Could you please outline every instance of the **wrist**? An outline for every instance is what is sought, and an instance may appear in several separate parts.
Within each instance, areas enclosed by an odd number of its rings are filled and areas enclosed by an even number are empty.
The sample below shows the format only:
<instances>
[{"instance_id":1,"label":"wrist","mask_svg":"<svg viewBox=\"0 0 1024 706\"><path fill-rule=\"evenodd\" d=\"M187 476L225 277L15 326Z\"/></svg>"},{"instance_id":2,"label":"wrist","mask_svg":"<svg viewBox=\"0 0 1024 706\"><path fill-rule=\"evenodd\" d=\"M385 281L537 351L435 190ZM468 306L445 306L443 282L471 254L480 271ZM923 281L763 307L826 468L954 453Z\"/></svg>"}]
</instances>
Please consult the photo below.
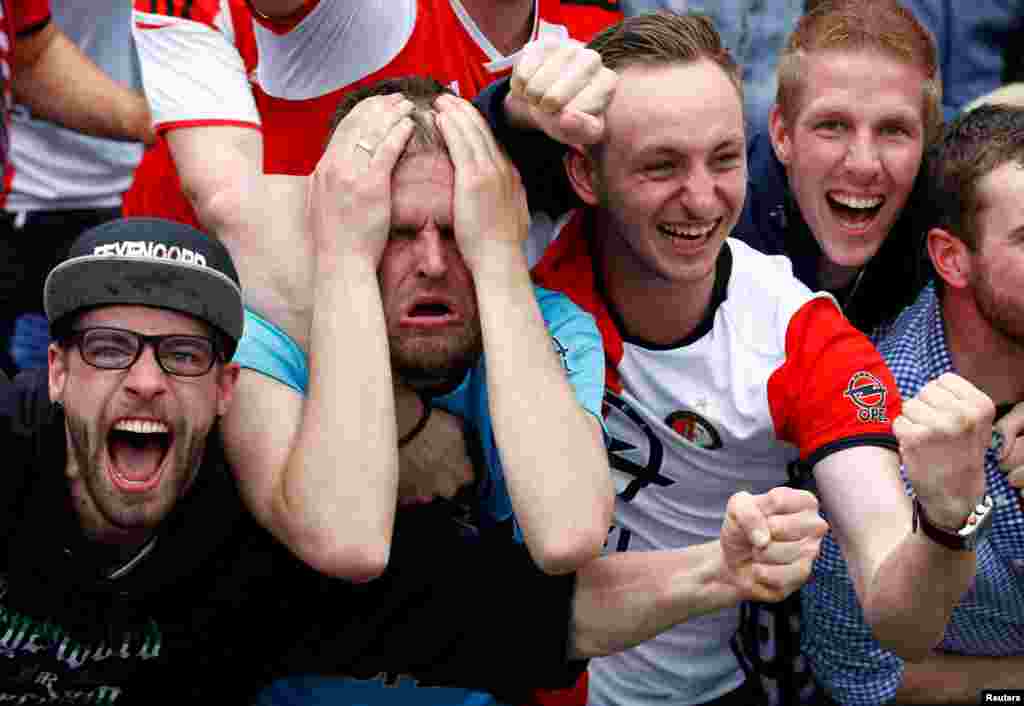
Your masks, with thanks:
<instances>
[{"instance_id":1,"label":"wrist","mask_svg":"<svg viewBox=\"0 0 1024 706\"><path fill-rule=\"evenodd\" d=\"M513 283L521 281L523 277L529 279L529 270L523 244L519 242L503 241L499 243L491 239L489 243L475 250L471 258L466 261L475 283Z\"/></svg>"},{"instance_id":2,"label":"wrist","mask_svg":"<svg viewBox=\"0 0 1024 706\"><path fill-rule=\"evenodd\" d=\"M506 125L515 130L525 131L538 130L537 126L533 123L526 100L520 96L517 95L510 90L505 96L502 102Z\"/></svg>"},{"instance_id":3,"label":"wrist","mask_svg":"<svg viewBox=\"0 0 1024 706\"><path fill-rule=\"evenodd\" d=\"M745 600L744 593L736 583L736 573L731 570L725 557L724 549L719 541L713 545L716 550L708 558L705 564L706 573L700 572L702 591L713 606L713 610L720 610L732 607Z\"/></svg>"},{"instance_id":4,"label":"wrist","mask_svg":"<svg viewBox=\"0 0 1024 706\"><path fill-rule=\"evenodd\" d=\"M913 499L919 507L920 512L926 515L931 525L944 531L954 533L962 528L976 505L984 500L985 496L984 491L979 497L972 500L959 500L927 498L917 495Z\"/></svg>"},{"instance_id":5,"label":"wrist","mask_svg":"<svg viewBox=\"0 0 1024 706\"><path fill-rule=\"evenodd\" d=\"M356 280L370 278L377 282L377 266L376 259L369 253L352 249L339 248L327 250L318 249L315 258L315 275L319 278L328 279L340 277Z\"/></svg>"},{"instance_id":6,"label":"wrist","mask_svg":"<svg viewBox=\"0 0 1024 706\"><path fill-rule=\"evenodd\" d=\"M912 531L916 533L920 529L924 535L937 544L949 549L963 551L973 551L989 529L993 518L994 502L990 496L984 495L972 508L964 520L957 526L941 525L932 520L919 498L914 497L913 502Z\"/></svg>"}]
</instances>

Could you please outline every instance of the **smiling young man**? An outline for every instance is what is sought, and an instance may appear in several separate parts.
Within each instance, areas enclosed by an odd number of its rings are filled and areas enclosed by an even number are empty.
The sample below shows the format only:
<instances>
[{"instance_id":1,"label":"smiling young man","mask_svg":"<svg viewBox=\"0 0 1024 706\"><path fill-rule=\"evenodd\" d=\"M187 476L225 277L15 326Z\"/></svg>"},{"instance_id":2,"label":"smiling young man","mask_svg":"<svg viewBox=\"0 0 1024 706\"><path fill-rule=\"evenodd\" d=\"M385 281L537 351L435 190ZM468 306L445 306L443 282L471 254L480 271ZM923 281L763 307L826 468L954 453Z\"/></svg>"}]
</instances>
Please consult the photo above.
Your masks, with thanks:
<instances>
[{"instance_id":1,"label":"smiling young man","mask_svg":"<svg viewBox=\"0 0 1024 706\"><path fill-rule=\"evenodd\" d=\"M931 196L936 208L926 244L938 277L898 319L878 343L904 395L913 395L930 380L954 371L978 386L997 403L999 417L1024 398L1024 279L1024 111L1006 106L983 106L953 121L929 157ZM954 611L942 641L925 660L910 664L877 643L858 609L845 562L834 540L825 539L813 580L803 590L805 626L803 647L816 677L838 703L848 706L896 702L902 704L977 703L984 689L1024 689L1024 600L1020 581L1024 564L1024 540L1019 529L1024 519L1020 473L1007 475L999 466L1005 438L995 433L984 455L987 484L995 505L990 536L977 548L977 578Z\"/></svg>"},{"instance_id":2,"label":"smiling young man","mask_svg":"<svg viewBox=\"0 0 1024 706\"><path fill-rule=\"evenodd\" d=\"M916 233L918 209L926 209L917 183L925 144L936 135L941 123L941 88L933 39L915 17L896 0L822 0L800 18L778 59L778 100L766 125L756 125L747 143L748 182L746 202L732 235L764 253L789 257L795 276L812 290L833 293L847 317L865 334L890 321L915 297L928 275ZM592 70L581 72L579 57L566 50L542 58L526 55L517 67L509 93L500 81L480 98L495 117L498 134L514 155L526 179L533 209L560 213L577 202L555 164L566 150L527 131L507 130L508 122L542 130L564 144L591 143L600 139L603 112L615 82ZM530 103L542 100L545 110L527 110ZM523 102L516 79L531 99Z\"/></svg>"},{"instance_id":3,"label":"smiling young man","mask_svg":"<svg viewBox=\"0 0 1024 706\"><path fill-rule=\"evenodd\" d=\"M916 296L926 276L915 211L928 208L916 190L925 145L938 134L942 120L942 87L933 39L913 14L895 0L829 0L818 3L800 20L779 56L778 96L765 133L753 136L748 153L750 175L748 201L735 235L764 252L789 256L796 276L811 289L833 292L848 318L865 333L893 319Z\"/></svg>"},{"instance_id":4,"label":"smiling young man","mask_svg":"<svg viewBox=\"0 0 1024 706\"><path fill-rule=\"evenodd\" d=\"M888 369L867 339L845 319L831 296L812 292L792 277L789 263L728 237L740 218L746 186L746 149L739 72L706 18L665 13L630 18L598 36L588 45L619 78L607 100L580 90L576 100L603 124L588 120L602 136L598 143L570 150L564 165L575 194L586 205L557 221L553 242L533 272L539 285L562 291L597 318L607 354L605 417L619 494L609 550L645 550L698 543L715 531L728 493L742 487L760 491L788 482L791 469L811 469L838 540L853 565L858 596L878 637L910 657L922 655L939 637L953 605L969 584L974 570L971 553L955 553L911 529L911 508L899 480L899 449L909 473L916 479L925 517L946 528L962 527L984 495L980 433L991 422L992 406L986 397L957 377L942 378L902 405ZM738 626L738 610L724 610L689 622L634 649L591 663L589 700L596 704L686 703L758 703L757 686L746 679L729 642ZM535 105L572 82L564 74L547 87L553 66L543 58L515 71L516 97ZM925 575L934 589L923 598L916 589ZM968 426L946 423L959 416Z\"/></svg>"}]
</instances>

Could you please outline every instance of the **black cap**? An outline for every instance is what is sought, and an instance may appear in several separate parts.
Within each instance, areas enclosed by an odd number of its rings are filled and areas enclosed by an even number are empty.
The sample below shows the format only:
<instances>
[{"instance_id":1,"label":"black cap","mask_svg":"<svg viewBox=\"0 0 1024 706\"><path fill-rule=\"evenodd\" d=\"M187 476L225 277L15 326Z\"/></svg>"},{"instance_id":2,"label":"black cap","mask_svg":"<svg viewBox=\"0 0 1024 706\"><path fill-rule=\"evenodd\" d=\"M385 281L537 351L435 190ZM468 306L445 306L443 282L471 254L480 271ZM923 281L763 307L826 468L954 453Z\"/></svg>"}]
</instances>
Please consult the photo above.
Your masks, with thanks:
<instances>
[{"instance_id":1,"label":"black cap","mask_svg":"<svg viewBox=\"0 0 1024 706\"><path fill-rule=\"evenodd\" d=\"M187 225L154 218L127 218L107 222L86 231L73 243L66 258L49 273L44 287L44 305L51 328L58 329L62 319L90 308L108 305L146 305L176 311L193 316L217 328L231 341L231 349L225 353L232 355L242 334L244 321L243 303L239 277L229 254L220 242Z\"/></svg>"}]
</instances>

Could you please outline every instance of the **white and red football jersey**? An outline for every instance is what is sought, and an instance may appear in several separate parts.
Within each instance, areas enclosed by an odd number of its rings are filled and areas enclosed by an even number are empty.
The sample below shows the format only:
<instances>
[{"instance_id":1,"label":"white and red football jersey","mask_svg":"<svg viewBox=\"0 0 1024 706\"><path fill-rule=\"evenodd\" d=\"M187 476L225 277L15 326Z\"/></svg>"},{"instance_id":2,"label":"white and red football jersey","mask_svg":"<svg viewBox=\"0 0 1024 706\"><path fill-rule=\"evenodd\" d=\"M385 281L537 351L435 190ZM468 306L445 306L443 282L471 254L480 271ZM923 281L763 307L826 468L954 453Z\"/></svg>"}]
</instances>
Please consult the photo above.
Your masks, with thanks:
<instances>
[{"instance_id":1,"label":"white and red football jersey","mask_svg":"<svg viewBox=\"0 0 1024 706\"><path fill-rule=\"evenodd\" d=\"M256 66L256 48L250 11L244 0L134 0L134 35L143 71L143 80L158 136L156 142L144 154L131 187L124 196L122 209L126 216L162 217L200 227L189 200L185 196L164 135L166 131L181 127L231 125L261 129L249 79Z\"/></svg>"},{"instance_id":2,"label":"white and red football jersey","mask_svg":"<svg viewBox=\"0 0 1024 706\"><path fill-rule=\"evenodd\" d=\"M143 68L143 77L158 133L184 126L229 124L263 129L265 173L309 174L324 149L331 116L342 94L379 79L415 74L430 75L468 99L474 97L485 85L509 72L519 55L503 56L495 49L458 0L312 0L286 23L257 19L241 0L135 0L135 36ZM550 35L587 40L599 30L622 19L615 0L536 0L531 38ZM181 194L177 176L166 154L156 161L147 155L137 174L137 183L125 199L126 214L171 216L171 201L186 204L187 221L197 225Z\"/></svg>"},{"instance_id":3,"label":"white and red football jersey","mask_svg":"<svg viewBox=\"0 0 1024 706\"><path fill-rule=\"evenodd\" d=\"M382 79L415 74L429 75L470 100L488 84L512 71L519 54L502 55L491 43L458 0L374 0L359 2L319 0L302 17L287 24L258 21L256 35L260 59L256 80L256 94L266 136L265 169L271 173L309 174L323 150L331 117L341 94ZM550 36L588 41L594 33L622 19L616 3L575 3L570 0L536 0L531 39Z\"/></svg>"},{"instance_id":4,"label":"white and red football jersey","mask_svg":"<svg viewBox=\"0 0 1024 706\"><path fill-rule=\"evenodd\" d=\"M607 360L604 411L609 438L609 455L618 493L615 520L607 551L669 549L718 539L728 498L741 489L760 494L787 482L787 465L800 460L811 465L832 452L863 443L897 448L890 421L899 413L900 395L890 373L869 340L848 323L829 294L812 293L792 276L788 259L763 255L740 241L729 238L718 261L712 313L686 340L664 347L624 337L595 277L582 210L559 223L562 229L533 272L537 284L566 294L596 318L604 341ZM629 651L592 661L588 678L591 704L704 703L739 686L745 678L728 644L739 623L738 608L695 618Z\"/></svg>"}]
</instances>

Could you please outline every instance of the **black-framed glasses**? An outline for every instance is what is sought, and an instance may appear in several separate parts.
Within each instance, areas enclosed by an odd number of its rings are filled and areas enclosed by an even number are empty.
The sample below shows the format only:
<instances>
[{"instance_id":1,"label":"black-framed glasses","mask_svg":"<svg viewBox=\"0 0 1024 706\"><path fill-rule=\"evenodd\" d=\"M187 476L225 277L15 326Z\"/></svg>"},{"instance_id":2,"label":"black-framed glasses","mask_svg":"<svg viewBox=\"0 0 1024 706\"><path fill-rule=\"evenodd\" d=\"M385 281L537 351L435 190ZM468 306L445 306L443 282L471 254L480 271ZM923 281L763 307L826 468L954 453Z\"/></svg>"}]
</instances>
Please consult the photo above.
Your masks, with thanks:
<instances>
[{"instance_id":1,"label":"black-framed glasses","mask_svg":"<svg viewBox=\"0 0 1024 706\"><path fill-rule=\"evenodd\" d=\"M140 357L147 344L153 346L159 366L167 374L185 377L198 377L207 373L218 359L218 349L215 340L205 336L176 334L149 336L129 330L110 327L89 327L74 330L65 338L69 343L77 345L84 361L94 367L106 370L123 370L131 368Z\"/></svg>"}]
</instances>

